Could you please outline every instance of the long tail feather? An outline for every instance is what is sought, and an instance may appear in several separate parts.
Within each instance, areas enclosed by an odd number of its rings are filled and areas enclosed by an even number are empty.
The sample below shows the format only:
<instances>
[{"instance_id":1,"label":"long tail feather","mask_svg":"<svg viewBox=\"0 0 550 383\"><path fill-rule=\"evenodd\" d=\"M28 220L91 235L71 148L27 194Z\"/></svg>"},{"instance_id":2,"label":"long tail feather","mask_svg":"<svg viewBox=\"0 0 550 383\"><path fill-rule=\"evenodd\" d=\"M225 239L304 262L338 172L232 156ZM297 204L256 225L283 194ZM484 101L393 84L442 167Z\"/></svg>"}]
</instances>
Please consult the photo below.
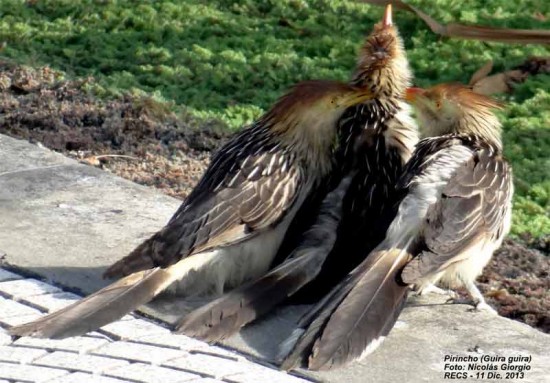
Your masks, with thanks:
<instances>
[{"instance_id":1,"label":"long tail feather","mask_svg":"<svg viewBox=\"0 0 550 383\"><path fill-rule=\"evenodd\" d=\"M340 366L371 353L378 346L393 327L406 301L408 286L397 282L397 274L410 258L406 251L397 249L379 251L369 256L366 261L371 265L360 277L349 293L331 316L321 335L314 344L308 367L313 370L325 370Z\"/></svg>"},{"instance_id":2,"label":"long tail feather","mask_svg":"<svg viewBox=\"0 0 550 383\"><path fill-rule=\"evenodd\" d=\"M228 293L208 304L194 311L182 319L177 326L176 331L210 342L215 342L226 338L237 332L243 326L264 314L293 294L318 275L325 260L332 249L336 240L336 233L341 217L343 198L354 175L352 174L343 179L337 187L324 198L315 224L305 233L300 246L280 265L262 277L252 282L246 284Z\"/></svg>"},{"instance_id":3,"label":"long tail feather","mask_svg":"<svg viewBox=\"0 0 550 383\"><path fill-rule=\"evenodd\" d=\"M15 336L30 336L43 338L60 339L83 334L97 329L120 318L141 305L148 302L156 295L174 281L174 274L167 269L156 268L132 274L106 287L87 297L64 308L32 322L10 328L8 332Z\"/></svg>"},{"instance_id":4,"label":"long tail feather","mask_svg":"<svg viewBox=\"0 0 550 383\"><path fill-rule=\"evenodd\" d=\"M357 282L358 270L357 268L355 274L350 274L339 284L335 287L320 301L307 312L300 320L297 327L293 332L290 337L281 343L279 354L279 360L282 360L280 368L287 371L298 367L304 363L311 352L314 343L319 337L329 320L334 311Z\"/></svg>"},{"instance_id":5,"label":"long tail feather","mask_svg":"<svg viewBox=\"0 0 550 383\"><path fill-rule=\"evenodd\" d=\"M393 327L406 299L408 288L397 283L395 279L396 274L409 257L406 252L398 250L380 250L374 252L343 281L337 286L300 321L299 326L302 330L293 332L294 339L299 338L292 347L292 339L282 342L287 352L290 348L280 367L286 370L294 369L309 357L308 367L313 370L328 369L339 366L373 351L383 338Z\"/></svg>"},{"instance_id":6,"label":"long tail feather","mask_svg":"<svg viewBox=\"0 0 550 383\"><path fill-rule=\"evenodd\" d=\"M226 338L239 331L241 327L267 312L279 303L299 289L317 273L315 269L320 268L316 265L318 259L312 251L312 254L287 261L263 277L253 282L246 284L195 310L183 318L176 327L176 332L181 333L209 342L216 342Z\"/></svg>"}]
</instances>

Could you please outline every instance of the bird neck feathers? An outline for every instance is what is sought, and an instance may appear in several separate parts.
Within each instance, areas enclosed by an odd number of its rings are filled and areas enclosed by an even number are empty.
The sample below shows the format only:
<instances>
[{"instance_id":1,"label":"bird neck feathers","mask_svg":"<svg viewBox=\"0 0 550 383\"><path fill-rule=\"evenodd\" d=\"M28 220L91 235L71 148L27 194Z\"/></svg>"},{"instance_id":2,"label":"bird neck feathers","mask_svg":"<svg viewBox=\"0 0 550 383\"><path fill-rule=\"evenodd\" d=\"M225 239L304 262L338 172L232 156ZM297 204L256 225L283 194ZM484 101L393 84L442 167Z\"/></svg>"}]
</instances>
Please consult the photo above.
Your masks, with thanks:
<instances>
[{"instance_id":1,"label":"bird neck feathers","mask_svg":"<svg viewBox=\"0 0 550 383\"><path fill-rule=\"evenodd\" d=\"M387 128L384 133L385 139L388 146L392 146L398 148L398 153L400 153L403 163L406 163L411 157L415 147L419 140L419 136L417 124L411 113L411 107L406 102L399 100L397 103L397 111L393 117L387 122Z\"/></svg>"},{"instance_id":2,"label":"bird neck feathers","mask_svg":"<svg viewBox=\"0 0 550 383\"><path fill-rule=\"evenodd\" d=\"M316 170L312 174L323 176L327 175L330 171L332 166L332 152L336 144L336 137L337 133L336 126L337 118L333 118L322 114L315 115L315 110L305 111L304 115L298 116L287 115L285 120L279 121L272 126L271 130L278 135L282 144L297 154L305 163L309 167Z\"/></svg>"},{"instance_id":3,"label":"bird neck feathers","mask_svg":"<svg viewBox=\"0 0 550 383\"><path fill-rule=\"evenodd\" d=\"M490 110L470 111L462 110L463 116L455 126L452 132L460 134L472 134L486 141L496 147L500 152L502 149L501 124L496 115L494 115Z\"/></svg>"}]
</instances>

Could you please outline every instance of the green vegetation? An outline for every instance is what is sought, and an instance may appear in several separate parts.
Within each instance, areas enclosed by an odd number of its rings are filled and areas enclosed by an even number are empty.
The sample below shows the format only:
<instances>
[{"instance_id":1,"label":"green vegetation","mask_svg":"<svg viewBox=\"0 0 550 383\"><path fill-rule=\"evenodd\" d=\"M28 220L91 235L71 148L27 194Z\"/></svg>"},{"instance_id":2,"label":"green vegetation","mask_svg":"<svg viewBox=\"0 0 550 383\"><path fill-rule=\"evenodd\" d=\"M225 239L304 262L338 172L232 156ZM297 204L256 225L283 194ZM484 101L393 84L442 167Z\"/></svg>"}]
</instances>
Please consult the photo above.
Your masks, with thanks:
<instances>
[{"instance_id":1,"label":"green vegetation","mask_svg":"<svg viewBox=\"0 0 550 383\"><path fill-rule=\"evenodd\" d=\"M31 66L48 65L73 77L93 76L97 82L90 89L100 96L107 97L125 92L154 94L156 98L173 103L175 109L186 110L199 117L221 119L234 129L260 115L290 84L304 79L319 78L346 79L354 65L356 52L364 36L381 16L382 9L358 2L335 0L202 1L58 0L3 0L0 4L0 43L5 43L0 56ZM507 154L514 166L517 192L515 201L514 234L530 233L537 238L550 232L550 111L550 75L530 79L512 96L507 96L508 107L503 113ZM496 71L518 64L530 56L550 56L550 48L540 45L514 45L441 38L435 35L413 14L398 11L395 18L405 40L418 85L424 86L441 81L467 81L473 72L490 59L494 61ZM515 28L550 29L550 2L539 0L521 2L496 0L463 2L448 0L417 0L410 2L441 22L454 21Z\"/></svg>"}]
</instances>

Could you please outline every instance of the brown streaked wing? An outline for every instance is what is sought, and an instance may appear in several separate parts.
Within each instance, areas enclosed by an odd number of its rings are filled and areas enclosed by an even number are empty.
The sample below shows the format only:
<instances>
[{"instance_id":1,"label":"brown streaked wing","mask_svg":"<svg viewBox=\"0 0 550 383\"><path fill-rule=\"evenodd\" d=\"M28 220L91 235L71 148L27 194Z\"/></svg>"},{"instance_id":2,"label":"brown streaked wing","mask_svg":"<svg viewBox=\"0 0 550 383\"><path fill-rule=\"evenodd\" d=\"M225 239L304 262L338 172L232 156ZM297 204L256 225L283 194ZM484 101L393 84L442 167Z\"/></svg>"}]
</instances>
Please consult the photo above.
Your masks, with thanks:
<instances>
[{"instance_id":1,"label":"brown streaked wing","mask_svg":"<svg viewBox=\"0 0 550 383\"><path fill-rule=\"evenodd\" d=\"M193 193L164 228L139 246L130 254L110 267L105 273L105 277L114 278L157 266L166 267L191 254L244 240L277 223L291 208L306 185L303 181L303 173L297 164L294 155L283 150L260 153L248 156L232 164L233 171L226 172L223 178L219 178L218 182L207 185L203 182L199 184Z\"/></svg>"},{"instance_id":2,"label":"brown streaked wing","mask_svg":"<svg viewBox=\"0 0 550 383\"><path fill-rule=\"evenodd\" d=\"M475 241L483 239L496 240L503 234L504 219L507 214L512 193L511 170L509 166L499 154L495 154L489 147L476 152L476 156L459 168L443 190L442 197L428 210L427 221L423 230L425 246L428 248L408 264L400 275L405 283L412 283L427 275L444 269L451 264L457 261L462 251L473 245Z\"/></svg>"}]
</instances>

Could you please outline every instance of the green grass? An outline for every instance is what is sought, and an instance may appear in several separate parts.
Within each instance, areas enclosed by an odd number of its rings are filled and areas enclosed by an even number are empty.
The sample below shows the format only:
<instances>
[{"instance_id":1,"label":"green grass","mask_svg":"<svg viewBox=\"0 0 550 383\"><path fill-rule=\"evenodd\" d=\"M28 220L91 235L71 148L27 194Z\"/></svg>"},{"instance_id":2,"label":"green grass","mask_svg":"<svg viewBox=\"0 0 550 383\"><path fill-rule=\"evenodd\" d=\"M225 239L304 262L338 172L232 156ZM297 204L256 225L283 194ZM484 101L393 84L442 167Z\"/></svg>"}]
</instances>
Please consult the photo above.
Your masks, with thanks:
<instances>
[{"instance_id":1,"label":"green grass","mask_svg":"<svg viewBox=\"0 0 550 383\"><path fill-rule=\"evenodd\" d=\"M91 90L101 96L108 97L126 92L154 94L156 98L174 103L176 109L185 109L198 117L221 119L231 128L237 128L257 117L291 84L304 79L319 78L346 79L354 65L356 52L364 36L381 16L382 8L344 0L304 1L300 0L242 1L159 1L99 0L91 1L51 0L25 1L3 0L0 4L0 43L6 42L0 56L31 66L48 65L73 77L93 76L97 81ZM505 131L506 154L515 167L516 189L513 235L529 233L537 238L550 232L550 126L550 76L537 76L521 86L514 95L505 97L509 107L502 113ZM417 84L423 86L442 81L467 81L473 72L490 59L494 61L496 71L518 64L531 55L550 56L550 48L540 45L516 45L439 38L411 13L397 12L395 18L404 38ZM550 2L542 0L523 1L500 0L460 2L449 0L419 0L409 2L443 22L455 21L505 27L550 29L550 20L541 21L534 17L536 11L549 17Z\"/></svg>"}]
</instances>

